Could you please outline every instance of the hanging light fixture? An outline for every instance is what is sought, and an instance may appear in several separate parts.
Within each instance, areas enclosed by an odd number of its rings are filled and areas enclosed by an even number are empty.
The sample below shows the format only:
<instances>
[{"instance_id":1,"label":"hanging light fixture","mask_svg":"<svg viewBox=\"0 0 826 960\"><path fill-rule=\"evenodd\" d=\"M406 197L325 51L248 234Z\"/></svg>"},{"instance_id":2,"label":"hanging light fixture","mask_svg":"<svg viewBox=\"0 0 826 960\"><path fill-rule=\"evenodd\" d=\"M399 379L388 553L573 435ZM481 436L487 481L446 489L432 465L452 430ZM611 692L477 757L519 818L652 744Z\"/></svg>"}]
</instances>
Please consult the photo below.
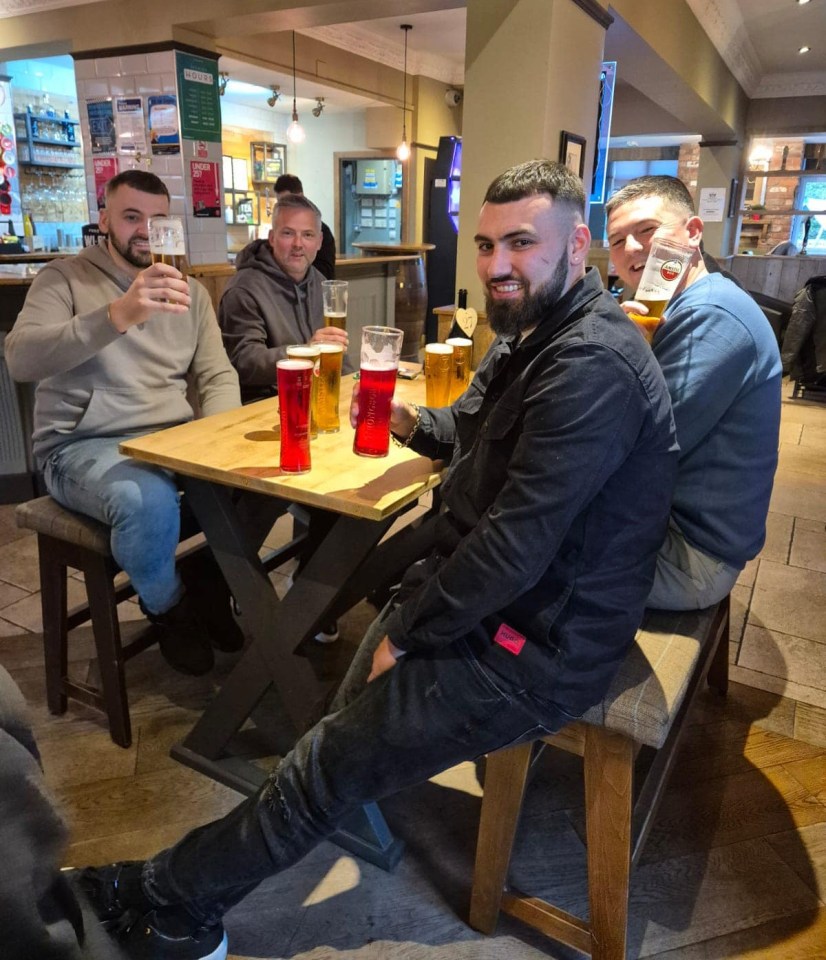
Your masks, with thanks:
<instances>
[{"instance_id":1,"label":"hanging light fixture","mask_svg":"<svg viewBox=\"0 0 826 960\"><path fill-rule=\"evenodd\" d=\"M407 72L407 59L408 33L412 29L412 25L408 24L403 24L399 27L404 31L404 77L403 100L403 131L402 140L397 148L396 153L397 158L403 162L408 160L410 156L410 148L407 142L406 135L406 94Z\"/></svg>"},{"instance_id":2,"label":"hanging light fixture","mask_svg":"<svg viewBox=\"0 0 826 960\"><path fill-rule=\"evenodd\" d=\"M266 101L271 108L275 106L281 96L280 89L280 85L270 85L271 92L271 96L268 97Z\"/></svg>"},{"instance_id":3,"label":"hanging light fixture","mask_svg":"<svg viewBox=\"0 0 826 960\"><path fill-rule=\"evenodd\" d=\"M325 98L318 96L315 98L317 103L316 107L312 109L312 115L317 118L320 116L324 109L325 105Z\"/></svg>"},{"instance_id":4,"label":"hanging light fixture","mask_svg":"<svg viewBox=\"0 0 826 960\"><path fill-rule=\"evenodd\" d=\"M292 61L293 83L293 98L292 121L288 127L286 133L286 137L290 143L297 144L304 142L306 134L299 122L296 103L296 63L295 30L292 33Z\"/></svg>"},{"instance_id":5,"label":"hanging light fixture","mask_svg":"<svg viewBox=\"0 0 826 960\"><path fill-rule=\"evenodd\" d=\"M229 73L225 72L220 72L219 77L218 88L219 96L223 96L225 94L226 88L230 78Z\"/></svg>"}]
</instances>

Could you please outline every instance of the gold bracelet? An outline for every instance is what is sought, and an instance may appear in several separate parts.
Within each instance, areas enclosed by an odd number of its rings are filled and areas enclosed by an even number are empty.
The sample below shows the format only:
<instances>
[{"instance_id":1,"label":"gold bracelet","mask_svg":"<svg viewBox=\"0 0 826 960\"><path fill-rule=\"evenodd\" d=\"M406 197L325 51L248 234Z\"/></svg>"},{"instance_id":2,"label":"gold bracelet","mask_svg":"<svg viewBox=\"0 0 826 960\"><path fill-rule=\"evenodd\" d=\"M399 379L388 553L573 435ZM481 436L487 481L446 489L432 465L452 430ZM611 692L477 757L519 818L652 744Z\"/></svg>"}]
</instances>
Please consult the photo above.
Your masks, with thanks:
<instances>
[{"instance_id":1,"label":"gold bracelet","mask_svg":"<svg viewBox=\"0 0 826 960\"><path fill-rule=\"evenodd\" d=\"M412 402L411 405L415 411L415 421L412 429L404 441L400 440L395 434L392 434L394 442L400 447L404 448L409 446L417 432L421 424L421 411L418 405Z\"/></svg>"}]
</instances>

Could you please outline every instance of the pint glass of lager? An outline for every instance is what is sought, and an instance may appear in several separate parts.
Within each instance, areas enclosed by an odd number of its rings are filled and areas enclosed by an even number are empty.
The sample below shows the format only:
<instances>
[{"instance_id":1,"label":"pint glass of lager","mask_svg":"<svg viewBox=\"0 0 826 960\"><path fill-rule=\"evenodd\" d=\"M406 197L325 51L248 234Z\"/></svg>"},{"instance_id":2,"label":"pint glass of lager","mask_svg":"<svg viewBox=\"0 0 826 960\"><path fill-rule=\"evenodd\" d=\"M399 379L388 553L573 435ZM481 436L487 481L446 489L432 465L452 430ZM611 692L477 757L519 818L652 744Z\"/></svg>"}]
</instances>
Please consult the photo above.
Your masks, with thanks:
<instances>
[{"instance_id":1,"label":"pint glass of lager","mask_svg":"<svg viewBox=\"0 0 826 960\"><path fill-rule=\"evenodd\" d=\"M283 473L307 473L311 467L309 426L311 389L314 378L314 362L310 359L285 359L277 361L277 374L280 427L280 467Z\"/></svg>"},{"instance_id":2,"label":"pint glass of lager","mask_svg":"<svg viewBox=\"0 0 826 960\"><path fill-rule=\"evenodd\" d=\"M340 384L344 349L342 344L320 343L319 371L317 379L315 414L317 428L319 433L329 433L338 432L340 428L339 409Z\"/></svg>"},{"instance_id":3,"label":"pint glass of lager","mask_svg":"<svg viewBox=\"0 0 826 960\"><path fill-rule=\"evenodd\" d=\"M451 390L451 382L453 370L453 348L450 344L436 343L430 343L425 346L424 368L426 385L426 403L428 407L443 407L449 405Z\"/></svg>"},{"instance_id":4,"label":"pint glass of lager","mask_svg":"<svg viewBox=\"0 0 826 960\"><path fill-rule=\"evenodd\" d=\"M285 348L288 359L306 359L313 362L313 374L311 390L310 413L310 437L314 439L318 433L316 415L317 393L317 386L319 371L321 350L319 344L301 344L289 345Z\"/></svg>"},{"instance_id":5,"label":"pint glass of lager","mask_svg":"<svg viewBox=\"0 0 826 960\"><path fill-rule=\"evenodd\" d=\"M325 326L331 326L346 330L346 325L348 302L348 282L339 280L322 280L323 305Z\"/></svg>"},{"instance_id":6,"label":"pint glass of lager","mask_svg":"<svg viewBox=\"0 0 826 960\"><path fill-rule=\"evenodd\" d=\"M631 312L629 316L638 326L646 340L650 344L666 307L683 280L693 253L693 248L664 238L653 238L649 253L639 286L633 299L649 308L646 315Z\"/></svg>"},{"instance_id":7,"label":"pint glass of lager","mask_svg":"<svg viewBox=\"0 0 826 960\"><path fill-rule=\"evenodd\" d=\"M400 329L380 326L367 326L362 329L362 335L357 424L354 441L354 452L360 456L377 457L388 456L390 440L390 414L404 332Z\"/></svg>"},{"instance_id":8,"label":"pint glass of lager","mask_svg":"<svg viewBox=\"0 0 826 960\"><path fill-rule=\"evenodd\" d=\"M176 216L150 217L148 224L149 245L152 263L164 263L172 266L185 274L187 270L185 233L182 219Z\"/></svg>"},{"instance_id":9,"label":"pint glass of lager","mask_svg":"<svg viewBox=\"0 0 826 960\"><path fill-rule=\"evenodd\" d=\"M468 387L470 380L473 346L473 341L467 338L457 337L451 337L446 340L446 344L453 347L451 385L449 403L453 403Z\"/></svg>"}]
</instances>

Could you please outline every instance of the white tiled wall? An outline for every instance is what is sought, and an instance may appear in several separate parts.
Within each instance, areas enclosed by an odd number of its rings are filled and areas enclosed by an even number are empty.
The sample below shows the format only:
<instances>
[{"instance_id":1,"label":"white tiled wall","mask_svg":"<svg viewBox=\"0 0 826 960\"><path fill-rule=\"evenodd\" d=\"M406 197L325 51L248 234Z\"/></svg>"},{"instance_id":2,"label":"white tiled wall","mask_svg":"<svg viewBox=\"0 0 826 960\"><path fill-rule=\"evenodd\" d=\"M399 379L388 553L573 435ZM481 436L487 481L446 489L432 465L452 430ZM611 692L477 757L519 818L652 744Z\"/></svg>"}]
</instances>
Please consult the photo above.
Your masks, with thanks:
<instances>
[{"instance_id":1,"label":"white tiled wall","mask_svg":"<svg viewBox=\"0 0 826 960\"><path fill-rule=\"evenodd\" d=\"M174 51L169 51L75 60L75 70L86 170L88 201L92 220L97 220L97 209L88 121L85 102L88 98L128 95L178 94L177 88ZM164 180L171 196L171 212L185 217L188 236L188 259L192 265L227 262L226 226L222 218L197 218L192 215L190 160L196 158L194 141L182 140L180 155L146 156L139 161L128 157L119 157L120 170L138 167L149 170ZM217 163L220 178L222 149L220 143L207 143L207 160Z\"/></svg>"}]
</instances>

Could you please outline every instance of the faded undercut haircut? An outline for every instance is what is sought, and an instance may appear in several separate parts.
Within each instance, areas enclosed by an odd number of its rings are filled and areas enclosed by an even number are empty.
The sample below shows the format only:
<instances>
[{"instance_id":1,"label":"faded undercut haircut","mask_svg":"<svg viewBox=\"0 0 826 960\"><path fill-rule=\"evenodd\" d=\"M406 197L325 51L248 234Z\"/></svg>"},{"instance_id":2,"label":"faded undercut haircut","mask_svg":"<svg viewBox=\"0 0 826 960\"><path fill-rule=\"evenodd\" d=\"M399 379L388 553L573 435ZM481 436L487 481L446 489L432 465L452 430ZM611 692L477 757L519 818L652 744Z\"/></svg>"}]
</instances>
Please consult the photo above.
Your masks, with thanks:
<instances>
[{"instance_id":1,"label":"faded undercut haircut","mask_svg":"<svg viewBox=\"0 0 826 960\"><path fill-rule=\"evenodd\" d=\"M484 199L485 203L500 204L515 202L536 195L546 194L556 203L566 205L582 220L585 215L585 194L582 181L563 164L545 159L534 159L511 167L498 176L488 187Z\"/></svg>"},{"instance_id":2,"label":"faded undercut haircut","mask_svg":"<svg viewBox=\"0 0 826 960\"><path fill-rule=\"evenodd\" d=\"M278 214L280 210L298 209L309 210L314 214L317 221L317 230L321 230L322 215L318 207L311 201L302 195L287 193L279 198L273 209L272 218L272 223L273 229L276 229L276 222Z\"/></svg>"},{"instance_id":3,"label":"faded undercut haircut","mask_svg":"<svg viewBox=\"0 0 826 960\"><path fill-rule=\"evenodd\" d=\"M622 188L609 199L605 206L606 217L610 217L614 210L630 202L649 197L660 197L667 207L684 214L689 218L694 216L694 203L691 195L684 183L676 177L663 175L650 175L637 178Z\"/></svg>"},{"instance_id":4,"label":"faded undercut haircut","mask_svg":"<svg viewBox=\"0 0 826 960\"><path fill-rule=\"evenodd\" d=\"M165 196L168 201L170 197L168 189L161 179L156 175L147 171L135 169L130 169L117 174L106 183L105 192L107 201L114 192L122 186L127 186L144 193L160 196Z\"/></svg>"}]
</instances>

